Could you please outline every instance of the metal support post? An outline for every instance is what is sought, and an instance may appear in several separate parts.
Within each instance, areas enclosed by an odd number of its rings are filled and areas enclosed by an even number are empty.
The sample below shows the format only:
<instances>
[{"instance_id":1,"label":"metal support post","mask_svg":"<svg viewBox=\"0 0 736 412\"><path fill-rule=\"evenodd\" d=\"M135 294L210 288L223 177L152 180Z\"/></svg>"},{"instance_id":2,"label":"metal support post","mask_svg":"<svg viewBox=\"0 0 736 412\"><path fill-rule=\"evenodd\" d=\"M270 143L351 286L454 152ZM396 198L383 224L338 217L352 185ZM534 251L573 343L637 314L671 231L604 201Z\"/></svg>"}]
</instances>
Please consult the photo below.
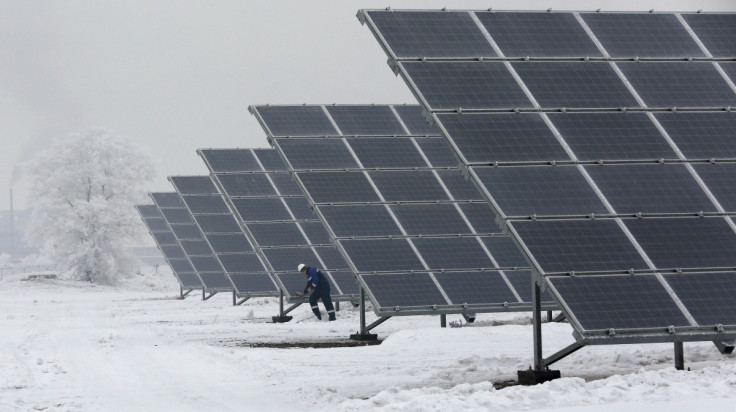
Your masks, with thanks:
<instances>
[{"instance_id":1,"label":"metal support post","mask_svg":"<svg viewBox=\"0 0 736 412\"><path fill-rule=\"evenodd\" d=\"M682 341L675 341L674 344L674 356L675 368L678 370L684 370L684 346Z\"/></svg>"},{"instance_id":2,"label":"metal support post","mask_svg":"<svg viewBox=\"0 0 736 412\"><path fill-rule=\"evenodd\" d=\"M552 322L553 318L553 314L551 310L549 311L547 311L547 321L548 323Z\"/></svg>"},{"instance_id":3,"label":"metal support post","mask_svg":"<svg viewBox=\"0 0 736 412\"><path fill-rule=\"evenodd\" d=\"M335 311L339 312L340 310L340 302L335 302L334 306L335 310Z\"/></svg>"},{"instance_id":4,"label":"metal support post","mask_svg":"<svg viewBox=\"0 0 736 412\"><path fill-rule=\"evenodd\" d=\"M299 303L293 306L287 311L284 310L284 294L282 289L279 289L279 316L273 316L272 319L273 323L284 323L289 321L294 318L291 316L286 316L287 313L295 308L301 304Z\"/></svg>"},{"instance_id":5,"label":"metal support post","mask_svg":"<svg viewBox=\"0 0 736 412\"><path fill-rule=\"evenodd\" d=\"M232 298L233 306L236 306L237 304L237 295L235 290L233 290L232 294Z\"/></svg>"},{"instance_id":6,"label":"metal support post","mask_svg":"<svg viewBox=\"0 0 736 412\"><path fill-rule=\"evenodd\" d=\"M542 324L541 317L542 313L541 306L541 290L535 279L533 282L533 291L532 295L533 311L533 354L534 362L533 367L528 370L519 370L517 373L519 383L525 385L533 385L560 378L560 371L556 370L549 370L542 355Z\"/></svg>"},{"instance_id":7,"label":"metal support post","mask_svg":"<svg viewBox=\"0 0 736 412\"><path fill-rule=\"evenodd\" d=\"M440 322L441 328L446 328L446 314L441 314L440 317Z\"/></svg>"},{"instance_id":8,"label":"metal support post","mask_svg":"<svg viewBox=\"0 0 736 412\"><path fill-rule=\"evenodd\" d=\"M365 292L363 288L360 288L360 328L358 333L349 335L351 340L366 341L373 341L377 340L377 334L371 334L368 332L370 329L366 327L365 304Z\"/></svg>"}]
</instances>

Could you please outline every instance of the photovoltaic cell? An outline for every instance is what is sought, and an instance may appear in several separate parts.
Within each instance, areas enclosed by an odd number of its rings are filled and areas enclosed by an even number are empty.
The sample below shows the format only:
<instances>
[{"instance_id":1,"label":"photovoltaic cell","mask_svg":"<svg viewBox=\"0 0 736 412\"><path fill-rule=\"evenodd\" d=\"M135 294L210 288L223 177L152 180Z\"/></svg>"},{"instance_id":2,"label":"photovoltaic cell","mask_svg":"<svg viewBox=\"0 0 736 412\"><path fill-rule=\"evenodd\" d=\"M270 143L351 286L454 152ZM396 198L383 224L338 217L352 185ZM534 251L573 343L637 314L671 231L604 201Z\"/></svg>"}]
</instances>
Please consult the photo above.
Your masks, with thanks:
<instances>
[{"instance_id":1,"label":"photovoltaic cell","mask_svg":"<svg viewBox=\"0 0 736 412\"><path fill-rule=\"evenodd\" d=\"M426 201L447 200L447 196L433 174L428 171L377 171L368 173L386 201Z\"/></svg>"},{"instance_id":2,"label":"photovoltaic cell","mask_svg":"<svg viewBox=\"0 0 736 412\"><path fill-rule=\"evenodd\" d=\"M169 264L171 265L172 269L175 273L190 272L194 272L194 268L187 259L170 259Z\"/></svg>"},{"instance_id":3,"label":"photovoltaic cell","mask_svg":"<svg viewBox=\"0 0 736 412\"><path fill-rule=\"evenodd\" d=\"M184 224L177 224L175 225L171 225L171 229L176 236L178 240L189 239L202 239L202 234L200 230L196 225Z\"/></svg>"},{"instance_id":4,"label":"photovoltaic cell","mask_svg":"<svg viewBox=\"0 0 736 412\"><path fill-rule=\"evenodd\" d=\"M232 203L243 221L276 221L291 220L291 217L280 198L242 198L238 199L232 199Z\"/></svg>"},{"instance_id":5,"label":"photovoltaic cell","mask_svg":"<svg viewBox=\"0 0 736 412\"><path fill-rule=\"evenodd\" d=\"M296 224L291 222L285 222L283 223L272 223L252 224L248 226L249 230L260 247L298 245L304 245L308 244L306 240L299 230Z\"/></svg>"},{"instance_id":6,"label":"photovoltaic cell","mask_svg":"<svg viewBox=\"0 0 736 412\"><path fill-rule=\"evenodd\" d=\"M271 173L270 176L271 180L278 190L281 196L302 196L303 193L295 181L290 174L284 173Z\"/></svg>"},{"instance_id":7,"label":"photovoltaic cell","mask_svg":"<svg viewBox=\"0 0 736 412\"><path fill-rule=\"evenodd\" d=\"M306 234L309 240L309 244L317 245L316 244L328 245L332 243L329 235L321 222L317 221L318 222L306 222L300 223L301 228Z\"/></svg>"},{"instance_id":8,"label":"photovoltaic cell","mask_svg":"<svg viewBox=\"0 0 736 412\"><path fill-rule=\"evenodd\" d=\"M697 113L657 113L655 116L681 151L688 159L736 158L736 113L701 112Z\"/></svg>"},{"instance_id":9,"label":"photovoltaic cell","mask_svg":"<svg viewBox=\"0 0 736 412\"><path fill-rule=\"evenodd\" d=\"M234 174L232 175L218 175L217 177L226 193L229 197L248 196L257 197L277 195L267 178L264 174Z\"/></svg>"},{"instance_id":10,"label":"photovoltaic cell","mask_svg":"<svg viewBox=\"0 0 736 412\"><path fill-rule=\"evenodd\" d=\"M478 239L474 237L457 237L453 238L429 238L413 239L414 243L430 269L434 270L441 269L468 269L491 268L494 266L483 249L478 242Z\"/></svg>"},{"instance_id":11,"label":"photovoltaic cell","mask_svg":"<svg viewBox=\"0 0 736 412\"><path fill-rule=\"evenodd\" d=\"M162 216L157 218L145 218L145 222L150 231L154 232L155 231L169 231L170 229L166 221Z\"/></svg>"},{"instance_id":12,"label":"photovoltaic cell","mask_svg":"<svg viewBox=\"0 0 736 412\"><path fill-rule=\"evenodd\" d=\"M288 170L283 160L275 149L253 149L253 151L263 167L264 171L284 171Z\"/></svg>"},{"instance_id":13,"label":"photovoltaic cell","mask_svg":"<svg viewBox=\"0 0 736 412\"><path fill-rule=\"evenodd\" d=\"M174 245L179 244L173 232L153 232L152 235L157 243L162 246L167 245Z\"/></svg>"},{"instance_id":14,"label":"photovoltaic cell","mask_svg":"<svg viewBox=\"0 0 736 412\"><path fill-rule=\"evenodd\" d=\"M435 277L451 301L455 304L482 304L490 302L504 303L505 302L517 302L517 300L498 272L454 272L450 273L434 273Z\"/></svg>"},{"instance_id":15,"label":"photovoltaic cell","mask_svg":"<svg viewBox=\"0 0 736 412\"><path fill-rule=\"evenodd\" d=\"M160 248L164 256L168 259L186 259L186 256L182 248L178 245L161 245Z\"/></svg>"},{"instance_id":16,"label":"photovoltaic cell","mask_svg":"<svg viewBox=\"0 0 736 412\"><path fill-rule=\"evenodd\" d=\"M194 221L192 220L191 213L186 209L182 208L178 209L170 208L165 208L160 210L169 224L194 224Z\"/></svg>"},{"instance_id":17,"label":"photovoltaic cell","mask_svg":"<svg viewBox=\"0 0 736 412\"><path fill-rule=\"evenodd\" d=\"M204 272L222 272L223 268L215 257L216 256L190 256L189 258L196 271L201 273Z\"/></svg>"},{"instance_id":18,"label":"photovoltaic cell","mask_svg":"<svg viewBox=\"0 0 736 412\"><path fill-rule=\"evenodd\" d=\"M288 272L297 273L297 265L301 263L308 264L315 261L312 265L317 266L317 259L312 249L313 248L296 247L292 248L285 248L263 249L263 252L275 271L280 272ZM337 254L339 263L335 263L335 259L326 258L330 253L326 250L331 250L337 253L332 247L324 247L320 248L314 248L323 260L327 267L321 269L347 269L345 261L339 262L342 258ZM306 280L303 276L299 278L302 285L299 290L301 291Z\"/></svg>"},{"instance_id":19,"label":"photovoltaic cell","mask_svg":"<svg viewBox=\"0 0 736 412\"><path fill-rule=\"evenodd\" d=\"M262 118L273 136L314 136L337 135L337 132L323 110L321 106L257 106L256 109L258 113Z\"/></svg>"},{"instance_id":20,"label":"photovoltaic cell","mask_svg":"<svg viewBox=\"0 0 736 412\"><path fill-rule=\"evenodd\" d=\"M352 205L346 206L320 207L320 210L326 221L334 232L337 237L347 237L354 236L358 237L373 236L378 236L401 235L401 232L386 209L384 205Z\"/></svg>"},{"instance_id":21,"label":"photovoltaic cell","mask_svg":"<svg viewBox=\"0 0 736 412\"><path fill-rule=\"evenodd\" d=\"M162 216L159 209L156 205L136 205L137 209L143 218L156 218Z\"/></svg>"},{"instance_id":22,"label":"photovoltaic cell","mask_svg":"<svg viewBox=\"0 0 736 412\"><path fill-rule=\"evenodd\" d=\"M206 162L213 173L253 171L261 170L257 162L251 151L247 149L200 149L199 152Z\"/></svg>"},{"instance_id":23,"label":"photovoltaic cell","mask_svg":"<svg viewBox=\"0 0 736 412\"><path fill-rule=\"evenodd\" d=\"M204 233L240 233L242 230L232 215L196 215L194 218Z\"/></svg>"},{"instance_id":24,"label":"photovoltaic cell","mask_svg":"<svg viewBox=\"0 0 736 412\"><path fill-rule=\"evenodd\" d=\"M428 274L424 273L415 273L417 274L405 275L386 274L384 275L363 275L362 278L381 307L388 308L398 306L419 306L446 305L447 303L439 290Z\"/></svg>"},{"instance_id":25,"label":"photovoltaic cell","mask_svg":"<svg viewBox=\"0 0 736 412\"><path fill-rule=\"evenodd\" d=\"M187 273L177 272L177 276L179 279L184 289L193 288L200 288L203 286L202 282L198 276L194 273Z\"/></svg>"},{"instance_id":26,"label":"photovoltaic cell","mask_svg":"<svg viewBox=\"0 0 736 412\"><path fill-rule=\"evenodd\" d=\"M231 272L235 273L240 272L264 272L265 270L256 254L243 253L239 254L225 254L217 256L227 272Z\"/></svg>"},{"instance_id":27,"label":"photovoltaic cell","mask_svg":"<svg viewBox=\"0 0 736 412\"><path fill-rule=\"evenodd\" d=\"M269 275L265 274L228 274L237 291L246 291L254 293L261 292L271 292L277 290Z\"/></svg>"},{"instance_id":28,"label":"photovoltaic cell","mask_svg":"<svg viewBox=\"0 0 736 412\"><path fill-rule=\"evenodd\" d=\"M463 176L459 170L442 170L437 172L437 174L443 182L455 200L484 200L481 193L474 183Z\"/></svg>"},{"instance_id":29,"label":"photovoltaic cell","mask_svg":"<svg viewBox=\"0 0 736 412\"><path fill-rule=\"evenodd\" d=\"M330 273L338 286L344 294L350 294L354 295L359 294L360 291L358 287L355 275L351 272L343 271L333 271Z\"/></svg>"},{"instance_id":30,"label":"photovoltaic cell","mask_svg":"<svg viewBox=\"0 0 736 412\"><path fill-rule=\"evenodd\" d=\"M191 213L227 214L229 214L230 210L227 206L221 195L217 194L218 195L196 195L192 196L184 194L183 199Z\"/></svg>"},{"instance_id":31,"label":"photovoltaic cell","mask_svg":"<svg viewBox=\"0 0 736 412\"><path fill-rule=\"evenodd\" d=\"M439 137L440 133L436 126L431 126L427 119L424 118L421 107L417 105L404 105L398 106L397 104L394 108L404 124L410 131L411 135L418 136L434 135Z\"/></svg>"},{"instance_id":32,"label":"photovoltaic cell","mask_svg":"<svg viewBox=\"0 0 736 412\"><path fill-rule=\"evenodd\" d=\"M206 237L214 251L219 254L226 253L238 253L249 252L253 250L245 236L241 232L236 234L208 234Z\"/></svg>"},{"instance_id":33,"label":"photovoltaic cell","mask_svg":"<svg viewBox=\"0 0 736 412\"><path fill-rule=\"evenodd\" d=\"M678 20L674 14L630 13L621 14L615 13L584 13L580 15L612 58L630 58L634 57L651 58L671 58L704 57L703 53L695 42Z\"/></svg>"},{"instance_id":34,"label":"photovoltaic cell","mask_svg":"<svg viewBox=\"0 0 736 412\"><path fill-rule=\"evenodd\" d=\"M438 116L449 136L465 156L468 162L507 162L532 161L570 160L566 153L540 115L535 113L526 114L506 113L496 114L439 114Z\"/></svg>"},{"instance_id":35,"label":"photovoltaic cell","mask_svg":"<svg viewBox=\"0 0 736 412\"><path fill-rule=\"evenodd\" d=\"M626 276L607 276L551 278L550 282L556 288L585 330L593 330L627 328L649 328L667 326L689 326L689 323L665 289L653 275Z\"/></svg>"},{"instance_id":36,"label":"photovoltaic cell","mask_svg":"<svg viewBox=\"0 0 736 412\"><path fill-rule=\"evenodd\" d=\"M585 168L617 213L625 214L632 213L679 213L716 212L715 207L710 201L685 166L681 164L641 164L639 165L613 166L589 166Z\"/></svg>"},{"instance_id":37,"label":"photovoltaic cell","mask_svg":"<svg viewBox=\"0 0 736 412\"><path fill-rule=\"evenodd\" d=\"M369 15L385 40L398 58L419 57L493 57L497 55L467 12L448 12L442 13L414 11L369 11Z\"/></svg>"},{"instance_id":38,"label":"photovoltaic cell","mask_svg":"<svg viewBox=\"0 0 736 412\"><path fill-rule=\"evenodd\" d=\"M175 192L158 192L154 193L150 193L151 198L152 197L159 208L183 208L185 207L183 203L179 194Z\"/></svg>"},{"instance_id":39,"label":"photovoltaic cell","mask_svg":"<svg viewBox=\"0 0 736 412\"><path fill-rule=\"evenodd\" d=\"M209 245L203 240L181 240L180 243L182 247L185 251L187 255L192 256L200 256L211 255L213 252Z\"/></svg>"},{"instance_id":40,"label":"photovoltaic cell","mask_svg":"<svg viewBox=\"0 0 736 412\"><path fill-rule=\"evenodd\" d=\"M643 100L650 107L727 107L736 105L736 94L730 88L715 68L710 62L619 62L617 64Z\"/></svg>"},{"instance_id":41,"label":"photovoltaic cell","mask_svg":"<svg viewBox=\"0 0 736 412\"><path fill-rule=\"evenodd\" d=\"M326 108L342 133L344 135L361 135L365 136L398 135L407 135L405 131L389 106L327 106Z\"/></svg>"},{"instance_id":42,"label":"photovoltaic cell","mask_svg":"<svg viewBox=\"0 0 736 412\"><path fill-rule=\"evenodd\" d=\"M662 135L645 113L628 112L618 113L551 113L547 115L578 159L583 161L598 160L633 160L656 159L673 159L677 157Z\"/></svg>"},{"instance_id":43,"label":"photovoltaic cell","mask_svg":"<svg viewBox=\"0 0 736 412\"><path fill-rule=\"evenodd\" d=\"M223 273L199 273L202 280L207 287L208 288L227 289L232 290L232 284L227 276Z\"/></svg>"},{"instance_id":44,"label":"photovoltaic cell","mask_svg":"<svg viewBox=\"0 0 736 412\"><path fill-rule=\"evenodd\" d=\"M313 248L319 255L321 259L325 263L326 269L335 270L346 270L348 267L346 262L339 251L335 247L331 246L318 246Z\"/></svg>"},{"instance_id":45,"label":"photovoltaic cell","mask_svg":"<svg viewBox=\"0 0 736 412\"><path fill-rule=\"evenodd\" d=\"M489 205L485 203L476 203L462 204L459 206L477 233L493 233L499 231L499 227L496 222L496 217Z\"/></svg>"},{"instance_id":46,"label":"photovoltaic cell","mask_svg":"<svg viewBox=\"0 0 736 412\"><path fill-rule=\"evenodd\" d=\"M562 221L553 220L549 221L514 221L513 226L545 273L561 272L616 271L632 269L648 269L647 265L616 222L612 220L570 220Z\"/></svg>"},{"instance_id":47,"label":"photovoltaic cell","mask_svg":"<svg viewBox=\"0 0 736 412\"><path fill-rule=\"evenodd\" d=\"M736 267L736 256L733 252L736 248L736 235L723 218L717 217L703 218L642 219L624 221L626 225L647 254L658 268L693 268Z\"/></svg>"},{"instance_id":48,"label":"photovoltaic cell","mask_svg":"<svg viewBox=\"0 0 736 412\"><path fill-rule=\"evenodd\" d=\"M292 166L296 170L325 169L334 169L357 168L358 166L342 139L308 138L310 139L302 138L298 139L278 139L278 144L285 154Z\"/></svg>"},{"instance_id":49,"label":"photovoltaic cell","mask_svg":"<svg viewBox=\"0 0 736 412\"><path fill-rule=\"evenodd\" d=\"M416 140L422 151L430 162L432 167L458 167L460 162L445 139L443 138L422 138Z\"/></svg>"},{"instance_id":50,"label":"photovoltaic cell","mask_svg":"<svg viewBox=\"0 0 736 412\"><path fill-rule=\"evenodd\" d=\"M557 215L582 215L608 213L606 209L578 169L573 166L542 166L538 167L491 167L473 168L481 182L492 195L506 216Z\"/></svg>"},{"instance_id":51,"label":"photovoltaic cell","mask_svg":"<svg viewBox=\"0 0 736 412\"><path fill-rule=\"evenodd\" d=\"M378 138L361 138L357 139L351 139L349 143L364 168L398 168L421 167L427 167L426 163L419 152L410 139Z\"/></svg>"},{"instance_id":52,"label":"photovoltaic cell","mask_svg":"<svg viewBox=\"0 0 736 412\"><path fill-rule=\"evenodd\" d=\"M512 65L542 108L604 108L639 107L634 98L608 63L602 62L514 62Z\"/></svg>"},{"instance_id":53,"label":"photovoltaic cell","mask_svg":"<svg viewBox=\"0 0 736 412\"><path fill-rule=\"evenodd\" d=\"M575 18L571 13L532 13L516 12L511 13L475 12L479 19L506 57L600 57L601 53Z\"/></svg>"},{"instance_id":54,"label":"photovoltaic cell","mask_svg":"<svg viewBox=\"0 0 736 412\"><path fill-rule=\"evenodd\" d=\"M732 163L716 163L718 164L696 165L693 166L698 174L726 212L736 212L736 164Z\"/></svg>"},{"instance_id":55,"label":"photovoltaic cell","mask_svg":"<svg viewBox=\"0 0 736 412\"><path fill-rule=\"evenodd\" d=\"M298 292L302 292L305 287L306 283L305 276L300 273L296 272L295 266L291 271L291 273L282 274L278 274L277 277L284 286L287 291L291 294L295 294Z\"/></svg>"},{"instance_id":56,"label":"photovoltaic cell","mask_svg":"<svg viewBox=\"0 0 736 412\"><path fill-rule=\"evenodd\" d=\"M321 172L319 173L297 173L303 184L315 203L363 202L374 201L380 201L373 188L363 174L359 172L346 173L340 172Z\"/></svg>"},{"instance_id":57,"label":"photovoltaic cell","mask_svg":"<svg viewBox=\"0 0 736 412\"><path fill-rule=\"evenodd\" d=\"M519 295L523 302L532 302L532 275L530 270L522 270L520 271L504 271L504 274ZM548 290L545 290L541 296L543 302L550 302L553 300Z\"/></svg>"},{"instance_id":58,"label":"photovoltaic cell","mask_svg":"<svg viewBox=\"0 0 736 412\"><path fill-rule=\"evenodd\" d=\"M209 176L173 176L169 178L181 195L194 194L217 194L219 193Z\"/></svg>"},{"instance_id":59,"label":"photovoltaic cell","mask_svg":"<svg viewBox=\"0 0 736 412\"><path fill-rule=\"evenodd\" d=\"M291 198L285 198L284 200L292 213L296 219L313 219L317 218L310 207L306 199L302 197L295 197Z\"/></svg>"},{"instance_id":60,"label":"photovoltaic cell","mask_svg":"<svg viewBox=\"0 0 736 412\"><path fill-rule=\"evenodd\" d=\"M700 326L713 325L736 325L736 295L733 291L736 280L736 273L731 272L723 273L702 273L667 275L664 276L682 302Z\"/></svg>"},{"instance_id":61,"label":"photovoltaic cell","mask_svg":"<svg viewBox=\"0 0 736 412\"><path fill-rule=\"evenodd\" d=\"M706 47L713 57L720 58L736 57L736 15L732 14L682 14L682 16L687 23L693 30L697 36Z\"/></svg>"},{"instance_id":62,"label":"photovoltaic cell","mask_svg":"<svg viewBox=\"0 0 736 412\"><path fill-rule=\"evenodd\" d=\"M406 239L375 239L373 240L342 240L342 245L350 257L359 272L388 271L399 271L420 270L424 269L418 258L411 248Z\"/></svg>"},{"instance_id":63,"label":"photovoltaic cell","mask_svg":"<svg viewBox=\"0 0 736 412\"><path fill-rule=\"evenodd\" d=\"M426 100L432 110L447 109L500 109L529 108L533 107L531 103L502 62L404 62L400 65L405 69L411 79Z\"/></svg>"},{"instance_id":64,"label":"photovoltaic cell","mask_svg":"<svg viewBox=\"0 0 736 412\"><path fill-rule=\"evenodd\" d=\"M529 267L530 265L518 247L510 236L496 236L492 237L482 237L483 241L497 263L499 267L510 268L518 267L519 268Z\"/></svg>"},{"instance_id":65,"label":"photovoltaic cell","mask_svg":"<svg viewBox=\"0 0 736 412\"><path fill-rule=\"evenodd\" d=\"M731 61L732 62L722 62L718 63L718 64L726 74L729 79L730 79L732 83L736 83L736 65L735 63Z\"/></svg>"},{"instance_id":66,"label":"photovoltaic cell","mask_svg":"<svg viewBox=\"0 0 736 412\"><path fill-rule=\"evenodd\" d=\"M452 204L403 204L401 205L392 205L391 208L406 232L410 235L471 234L472 233L470 229Z\"/></svg>"}]
</instances>

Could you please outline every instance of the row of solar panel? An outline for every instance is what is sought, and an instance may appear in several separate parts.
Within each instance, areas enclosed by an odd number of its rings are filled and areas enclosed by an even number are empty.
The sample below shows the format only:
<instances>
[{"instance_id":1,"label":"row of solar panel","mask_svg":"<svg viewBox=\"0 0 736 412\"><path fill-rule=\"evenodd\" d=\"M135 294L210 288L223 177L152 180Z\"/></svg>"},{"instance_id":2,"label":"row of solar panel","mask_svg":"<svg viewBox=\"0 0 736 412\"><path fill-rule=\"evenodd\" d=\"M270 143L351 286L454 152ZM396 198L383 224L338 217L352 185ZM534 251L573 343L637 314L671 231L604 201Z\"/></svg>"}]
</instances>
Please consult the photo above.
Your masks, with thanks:
<instances>
[{"instance_id":1,"label":"row of solar panel","mask_svg":"<svg viewBox=\"0 0 736 412\"><path fill-rule=\"evenodd\" d=\"M499 52L507 58L579 58L583 57L642 58L676 58L699 57L732 58L736 56L736 47L731 40L736 18L732 15L704 14L684 14L580 13L494 12L477 12L369 11L368 15L390 47L394 58L404 59L421 58L458 58L499 57ZM606 50L605 56L593 38ZM498 50L491 46L489 38L493 40ZM699 42L707 49L708 54L700 46Z\"/></svg>"}]
</instances>

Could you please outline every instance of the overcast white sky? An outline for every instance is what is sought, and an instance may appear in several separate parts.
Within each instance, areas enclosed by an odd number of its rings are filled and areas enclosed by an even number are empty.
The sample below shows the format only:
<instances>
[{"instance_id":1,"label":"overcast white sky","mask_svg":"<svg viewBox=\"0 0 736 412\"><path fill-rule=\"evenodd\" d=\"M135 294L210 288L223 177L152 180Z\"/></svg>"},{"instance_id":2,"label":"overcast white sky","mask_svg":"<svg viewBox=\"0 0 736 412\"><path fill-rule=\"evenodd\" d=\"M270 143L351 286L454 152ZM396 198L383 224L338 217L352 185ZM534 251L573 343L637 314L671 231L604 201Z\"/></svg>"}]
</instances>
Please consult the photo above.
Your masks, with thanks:
<instances>
[{"instance_id":1,"label":"overcast white sky","mask_svg":"<svg viewBox=\"0 0 736 412\"><path fill-rule=\"evenodd\" d=\"M194 150L204 147L269 147L255 119L246 111L249 104L334 103L416 103L405 85L388 69L385 56L367 28L361 26L355 16L358 8L439 8L446 6L461 8L592 10L673 10L736 11L736 0L644 0L472 1L468 0L420 1L264 1L177 1L131 0L125 1L69 0L53 2L38 0L0 0L0 209L7 209L15 165L51 138L95 125L113 130L146 147L155 159L158 177L151 190L172 190L165 176L180 174L204 174L208 171ZM28 206L22 184L14 183L16 209Z\"/></svg>"}]
</instances>

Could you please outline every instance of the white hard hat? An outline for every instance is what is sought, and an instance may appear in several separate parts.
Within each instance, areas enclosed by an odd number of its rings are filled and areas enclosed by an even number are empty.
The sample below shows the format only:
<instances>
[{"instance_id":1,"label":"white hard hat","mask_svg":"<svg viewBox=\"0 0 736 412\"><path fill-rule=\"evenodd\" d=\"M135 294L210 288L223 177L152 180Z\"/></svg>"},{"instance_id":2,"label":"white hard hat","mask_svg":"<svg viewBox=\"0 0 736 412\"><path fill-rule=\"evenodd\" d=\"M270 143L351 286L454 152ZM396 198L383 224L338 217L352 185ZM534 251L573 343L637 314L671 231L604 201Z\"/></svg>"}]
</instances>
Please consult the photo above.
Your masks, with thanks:
<instances>
[{"instance_id":1,"label":"white hard hat","mask_svg":"<svg viewBox=\"0 0 736 412\"><path fill-rule=\"evenodd\" d=\"M301 263L298 266L298 271L301 272L306 266L305 264Z\"/></svg>"}]
</instances>

